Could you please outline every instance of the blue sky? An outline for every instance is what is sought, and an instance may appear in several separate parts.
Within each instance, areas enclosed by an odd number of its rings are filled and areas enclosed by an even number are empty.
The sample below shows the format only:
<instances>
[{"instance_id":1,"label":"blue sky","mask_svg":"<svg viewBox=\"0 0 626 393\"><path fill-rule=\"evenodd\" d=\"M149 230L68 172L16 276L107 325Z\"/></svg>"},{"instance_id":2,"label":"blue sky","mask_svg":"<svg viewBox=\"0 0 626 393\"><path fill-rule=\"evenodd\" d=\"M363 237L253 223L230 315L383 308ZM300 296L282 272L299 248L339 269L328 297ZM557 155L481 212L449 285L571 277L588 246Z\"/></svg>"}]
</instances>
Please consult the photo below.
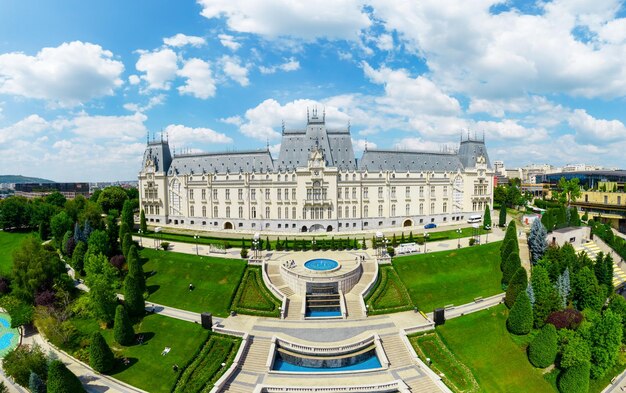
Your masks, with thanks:
<instances>
[{"instance_id":1,"label":"blue sky","mask_svg":"<svg viewBox=\"0 0 626 393\"><path fill-rule=\"evenodd\" d=\"M504 160L507 167L537 163L585 163L625 168L626 124L626 8L622 1L559 0L547 1L446 0L398 1L387 0L301 1L275 0L115 1L103 2L67 1L53 2L5 0L0 3L0 174L20 174L62 181L104 181L136 178L147 135L166 132L175 151L216 151L264 148L279 151L281 122L291 129L305 126L307 107L325 108L329 127L345 127L350 123L357 156L365 148L436 150L457 145L461 133L484 133L491 158Z\"/></svg>"}]
</instances>

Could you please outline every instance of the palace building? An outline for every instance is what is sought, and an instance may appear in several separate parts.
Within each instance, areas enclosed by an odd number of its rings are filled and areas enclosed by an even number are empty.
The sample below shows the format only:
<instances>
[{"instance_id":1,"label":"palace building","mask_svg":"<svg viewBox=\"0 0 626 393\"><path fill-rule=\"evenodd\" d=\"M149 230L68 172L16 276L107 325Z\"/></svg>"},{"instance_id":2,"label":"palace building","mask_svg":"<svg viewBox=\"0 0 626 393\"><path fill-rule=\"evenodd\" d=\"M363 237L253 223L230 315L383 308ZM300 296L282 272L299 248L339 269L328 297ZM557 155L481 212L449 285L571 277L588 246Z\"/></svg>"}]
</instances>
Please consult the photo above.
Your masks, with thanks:
<instances>
[{"instance_id":1,"label":"palace building","mask_svg":"<svg viewBox=\"0 0 626 393\"><path fill-rule=\"evenodd\" d=\"M295 232L375 230L392 227L422 227L429 223L439 224L464 221L473 213L483 214L486 204L493 205L493 173L483 138L462 138L457 152L431 152L365 149L360 159L355 157L349 128L337 130L326 127L324 114L320 117L314 109L304 129L282 131L282 141L279 156L275 160L268 150L181 154L172 155L167 140L148 141L139 175L140 204L150 225L198 230L225 230Z\"/></svg>"}]
</instances>

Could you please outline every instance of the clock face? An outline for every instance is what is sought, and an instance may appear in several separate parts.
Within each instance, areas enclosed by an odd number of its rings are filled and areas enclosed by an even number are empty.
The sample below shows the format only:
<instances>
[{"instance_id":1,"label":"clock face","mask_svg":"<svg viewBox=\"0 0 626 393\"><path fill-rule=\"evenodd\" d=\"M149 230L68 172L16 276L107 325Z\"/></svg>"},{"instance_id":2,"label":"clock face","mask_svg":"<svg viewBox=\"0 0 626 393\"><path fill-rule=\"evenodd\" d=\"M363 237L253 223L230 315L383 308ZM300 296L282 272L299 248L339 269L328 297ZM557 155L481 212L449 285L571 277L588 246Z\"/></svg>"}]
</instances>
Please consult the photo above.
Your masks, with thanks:
<instances>
[{"instance_id":1,"label":"clock face","mask_svg":"<svg viewBox=\"0 0 626 393\"><path fill-rule=\"evenodd\" d=\"M319 176L319 171L315 170L317 171L314 171L314 175L317 176Z\"/></svg>"}]
</instances>

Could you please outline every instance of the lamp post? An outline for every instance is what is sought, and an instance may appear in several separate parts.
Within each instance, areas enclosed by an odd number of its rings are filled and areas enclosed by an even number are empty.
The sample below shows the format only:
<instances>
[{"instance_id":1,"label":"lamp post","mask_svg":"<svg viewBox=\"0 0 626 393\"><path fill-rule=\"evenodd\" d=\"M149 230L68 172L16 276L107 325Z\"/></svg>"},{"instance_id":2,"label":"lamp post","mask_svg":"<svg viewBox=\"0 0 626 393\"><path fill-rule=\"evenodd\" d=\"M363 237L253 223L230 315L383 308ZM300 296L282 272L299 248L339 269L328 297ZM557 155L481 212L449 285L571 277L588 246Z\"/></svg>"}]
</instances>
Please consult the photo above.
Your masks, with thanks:
<instances>
[{"instance_id":1,"label":"lamp post","mask_svg":"<svg viewBox=\"0 0 626 393\"><path fill-rule=\"evenodd\" d=\"M458 241L457 248L460 248L460 239L462 231L459 227L456 231L458 235Z\"/></svg>"},{"instance_id":2,"label":"lamp post","mask_svg":"<svg viewBox=\"0 0 626 393\"><path fill-rule=\"evenodd\" d=\"M194 237L194 238L196 242L196 253L197 257L199 254L199 250L198 252L199 246L198 244L199 240L199 235L195 234Z\"/></svg>"},{"instance_id":3,"label":"lamp post","mask_svg":"<svg viewBox=\"0 0 626 393\"><path fill-rule=\"evenodd\" d=\"M142 235L143 231L140 229L139 228L138 232L140 239L140 247L143 248L142 243Z\"/></svg>"},{"instance_id":4,"label":"lamp post","mask_svg":"<svg viewBox=\"0 0 626 393\"><path fill-rule=\"evenodd\" d=\"M425 230L424 235L424 253L428 252L427 251L427 238L428 234Z\"/></svg>"},{"instance_id":5,"label":"lamp post","mask_svg":"<svg viewBox=\"0 0 626 393\"><path fill-rule=\"evenodd\" d=\"M316 240L314 237L311 242L313 251L317 251L316 248Z\"/></svg>"},{"instance_id":6,"label":"lamp post","mask_svg":"<svg viewBox=\"0 0 626 393\"><path fill-rule=\"evenodd\" d=\"M254 256L255 260L259 260L258 251L260 240L260 235L259 233L255 233L252 242L254 250Z\"/></svg>"},{"instance_id":7,"label":"lamp post","mask_svg":"<svg viewBox=\"0 0 626 393\"><path fill-rule=\"evenodd\" d=\"M388 249L389 239L385 238L383 240L383 253L386 253Z\"/></svg>"}]
</instances>

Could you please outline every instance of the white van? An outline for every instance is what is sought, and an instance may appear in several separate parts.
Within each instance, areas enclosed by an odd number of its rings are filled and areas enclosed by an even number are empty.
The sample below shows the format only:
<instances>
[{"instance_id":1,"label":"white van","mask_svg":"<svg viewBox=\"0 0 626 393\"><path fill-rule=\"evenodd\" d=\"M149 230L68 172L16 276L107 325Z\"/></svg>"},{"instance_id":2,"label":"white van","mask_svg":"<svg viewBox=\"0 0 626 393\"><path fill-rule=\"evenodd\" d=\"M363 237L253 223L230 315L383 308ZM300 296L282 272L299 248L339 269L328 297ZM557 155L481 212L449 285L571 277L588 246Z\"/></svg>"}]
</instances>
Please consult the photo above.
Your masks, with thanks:
<instances>
[{"instance_id":1,"label":"white van","mask_svg":"<svg viewBox=\"0 0 626 393\"><path fill-rule=\"evenodd\" d=\"M471 215L467 221L469 223L478 223L482 221L482 216L480 215Z\"/></svg>"}]
</instances>

